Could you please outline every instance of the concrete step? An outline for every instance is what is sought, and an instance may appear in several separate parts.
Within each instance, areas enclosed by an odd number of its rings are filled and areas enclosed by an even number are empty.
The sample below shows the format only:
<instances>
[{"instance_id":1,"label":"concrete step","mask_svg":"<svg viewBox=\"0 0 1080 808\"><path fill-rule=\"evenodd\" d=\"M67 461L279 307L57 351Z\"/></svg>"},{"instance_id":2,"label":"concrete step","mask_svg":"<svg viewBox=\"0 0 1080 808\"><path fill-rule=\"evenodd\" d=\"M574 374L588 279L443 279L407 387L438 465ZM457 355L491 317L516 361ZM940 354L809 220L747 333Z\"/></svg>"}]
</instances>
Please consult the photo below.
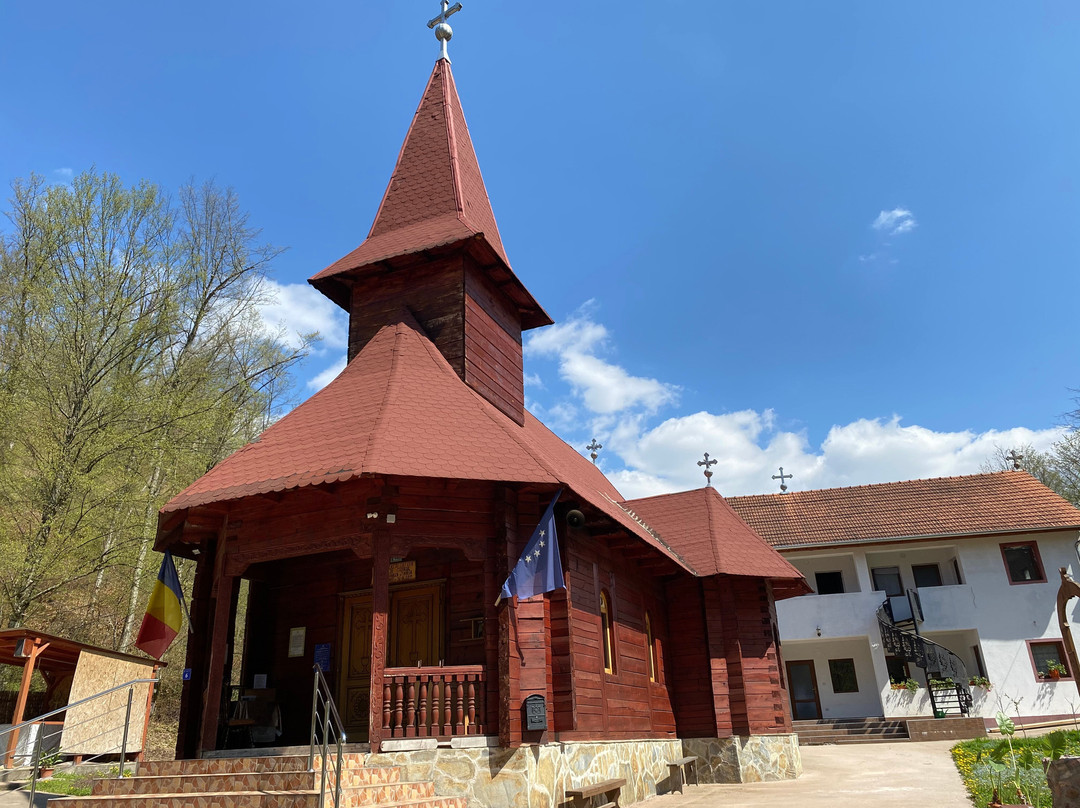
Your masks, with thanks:
<instances>
[{"instance_id":1,"label":"concrete step","mask_svg":"<svg viewBox=\"0 0 1080 808\"><path fill-rule=\"evenodd\" d=\"M870 718L836 719L825 719L817 721L793 721L793 730L798 734L800 745L813 745L851 743L866 743L908 740L907 724L901 720L874 717Z\"/></svg>"},{"instance_id":2,"label":"concrete step","mask_svg":"<svg viewBox=\"0 0 1080 808\"><path fill-rule=\"evenodd\" d=\"M298 791L233 791L202 793L177 793L106 795L55 798L49 802L50 808L319 808L320 794L316 788ZM369 789L347 789L342 792L342 808L360 808L377 804L389 808L468 808L464 797L408 796L386 800L374 798ZM399 784L404 786L417 784Z\"/></svg>"},{"instance_id":3,"label":"concrete step","mask_svg":"<svg viewBox=\"0 0 1080 808\"><path fill-rule=\"evenodd\" d=\"M186 760L158 761L145 761L138 766L138 776L180 776L206 774L259 773L276 772L303 772L308 770L307 755L289 755L283 756L248 757L220 757ZM343 757L343 767L350 770L364 768L365 753L345 753ZM314 765L317 770L321 764L321 757L316 755Z\"/></svg>"}]
</instances>

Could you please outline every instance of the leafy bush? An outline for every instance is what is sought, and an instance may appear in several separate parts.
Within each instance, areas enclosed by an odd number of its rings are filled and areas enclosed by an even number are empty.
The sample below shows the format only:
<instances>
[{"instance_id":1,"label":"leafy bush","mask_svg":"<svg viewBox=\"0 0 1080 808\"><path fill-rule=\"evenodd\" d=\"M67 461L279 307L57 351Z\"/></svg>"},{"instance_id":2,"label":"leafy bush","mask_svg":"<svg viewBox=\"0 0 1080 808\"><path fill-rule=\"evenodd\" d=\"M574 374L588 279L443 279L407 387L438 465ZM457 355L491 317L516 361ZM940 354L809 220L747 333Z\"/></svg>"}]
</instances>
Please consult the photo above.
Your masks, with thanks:
<instances>
[{"instance_id":1,"label":"leafy bush","mask_svg":"<svg viewBox=\"0 0 1080 808\"><path fill-rule=\"evenodd\" d=\"M1080 730L1056 731L1042 737L1016 738L1011 734L1015 731L1012 721L999 714L999 726L1004 737L999 740L983 738L957 743L951 751L955 763L975 806L990 805L996 794L1002 803L1025 801L1036 808L1050 808L1051 802L1045 774L1041 762L1043 757L1055 759L1063 754L1080 754Z\"/></svg>"}]
</instances>

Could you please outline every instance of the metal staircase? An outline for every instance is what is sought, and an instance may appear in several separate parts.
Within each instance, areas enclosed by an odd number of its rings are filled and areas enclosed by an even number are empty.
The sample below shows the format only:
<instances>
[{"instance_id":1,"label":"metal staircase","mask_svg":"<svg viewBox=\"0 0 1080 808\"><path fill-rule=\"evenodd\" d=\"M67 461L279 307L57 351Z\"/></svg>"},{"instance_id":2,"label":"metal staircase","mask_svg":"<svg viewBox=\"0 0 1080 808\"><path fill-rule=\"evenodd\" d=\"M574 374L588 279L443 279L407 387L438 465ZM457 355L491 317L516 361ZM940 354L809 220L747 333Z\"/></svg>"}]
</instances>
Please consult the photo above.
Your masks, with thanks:
<instances>
[{"instance_id":1,"label":"metal staircase","mask_svg":"<svg viewBox=\"0 0 1080 808\"><path fill-rule=\"evenodd\" d=\"M954 715L967 716L974 701L967 685L968 673L962 660L947 648L922 636L917 627L922 614L917 591L907 590L907 608L901 612L893 601L899 601L902 607L903 599L886 599L878 610L877 614L884 650L889 654L913 663L924 671L928 682L928 692L935 717ZM935 681L951 680L951 686L929 685Z\"/></svg>"}]
</instances>

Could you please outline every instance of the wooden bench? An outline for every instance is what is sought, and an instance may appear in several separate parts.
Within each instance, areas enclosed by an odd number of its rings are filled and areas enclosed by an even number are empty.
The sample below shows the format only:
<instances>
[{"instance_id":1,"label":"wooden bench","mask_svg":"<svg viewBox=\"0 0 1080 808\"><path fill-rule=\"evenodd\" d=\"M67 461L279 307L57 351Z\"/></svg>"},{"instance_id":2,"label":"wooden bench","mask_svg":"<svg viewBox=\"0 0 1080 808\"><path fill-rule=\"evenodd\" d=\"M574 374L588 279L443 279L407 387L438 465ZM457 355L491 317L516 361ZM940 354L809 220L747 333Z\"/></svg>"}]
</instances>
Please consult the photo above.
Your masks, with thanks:
<instances>
[{"instance_id":1,"label":"wooden bench","mask_svg":"<svg viewBox=\"0 0 1080 808\"><path fill-rule=\"evenodd\" d=\"M575 789L568 789L565 794L573 799L575 808L584 808L587 799L600 795L604 795L605 799L614 791L614 799L603 803L594 808L619 808L620 789L626 785L626 779L613 779L585 786Z\"/></svg>"},{"instance_id":2,"label":"wooden bench","mask_svg":"<svg viewBox=\"0 0 1080 808\"><path fill-rule=\"evenodd\" d=\"M684 772L688 769L692 776L694 785L698 785L698 778L697 765L699 761L699 756L686 756L667 764L669 768L670 780L672 787L672 791L682 794L687 781Z\"/></svg>"}]
</instances>

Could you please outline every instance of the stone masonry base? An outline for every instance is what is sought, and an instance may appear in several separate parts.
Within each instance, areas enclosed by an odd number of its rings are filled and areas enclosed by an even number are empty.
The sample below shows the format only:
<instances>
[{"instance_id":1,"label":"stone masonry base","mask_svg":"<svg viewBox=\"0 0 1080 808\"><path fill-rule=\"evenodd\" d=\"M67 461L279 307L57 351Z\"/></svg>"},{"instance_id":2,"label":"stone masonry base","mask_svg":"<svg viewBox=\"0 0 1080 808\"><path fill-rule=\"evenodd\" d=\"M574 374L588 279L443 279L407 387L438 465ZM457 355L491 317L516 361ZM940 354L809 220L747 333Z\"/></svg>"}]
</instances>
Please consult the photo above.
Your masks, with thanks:
<instances>
[{"instance_id":1,"label":"stone masonry base","mask_svg":"<svg viewBox=\"0 0 1080 808\"><path fill-rule=\"evenodd\" d=\"M796 734L671 740L641 740L594 742L565 742L526 746L513 750L497 747L416 749L369 755L366 764L376 766L400 765L403 780L432 780L440 797L463 796L472 808L556 808L566 803L565 790L614 778L626 778L627 784L622 790L620 803L623 807L671 790L667 763L689 754L699 756L699 782L704 783L741 783L798 778L803 768Z\"/></svg>"}]
</instances>

